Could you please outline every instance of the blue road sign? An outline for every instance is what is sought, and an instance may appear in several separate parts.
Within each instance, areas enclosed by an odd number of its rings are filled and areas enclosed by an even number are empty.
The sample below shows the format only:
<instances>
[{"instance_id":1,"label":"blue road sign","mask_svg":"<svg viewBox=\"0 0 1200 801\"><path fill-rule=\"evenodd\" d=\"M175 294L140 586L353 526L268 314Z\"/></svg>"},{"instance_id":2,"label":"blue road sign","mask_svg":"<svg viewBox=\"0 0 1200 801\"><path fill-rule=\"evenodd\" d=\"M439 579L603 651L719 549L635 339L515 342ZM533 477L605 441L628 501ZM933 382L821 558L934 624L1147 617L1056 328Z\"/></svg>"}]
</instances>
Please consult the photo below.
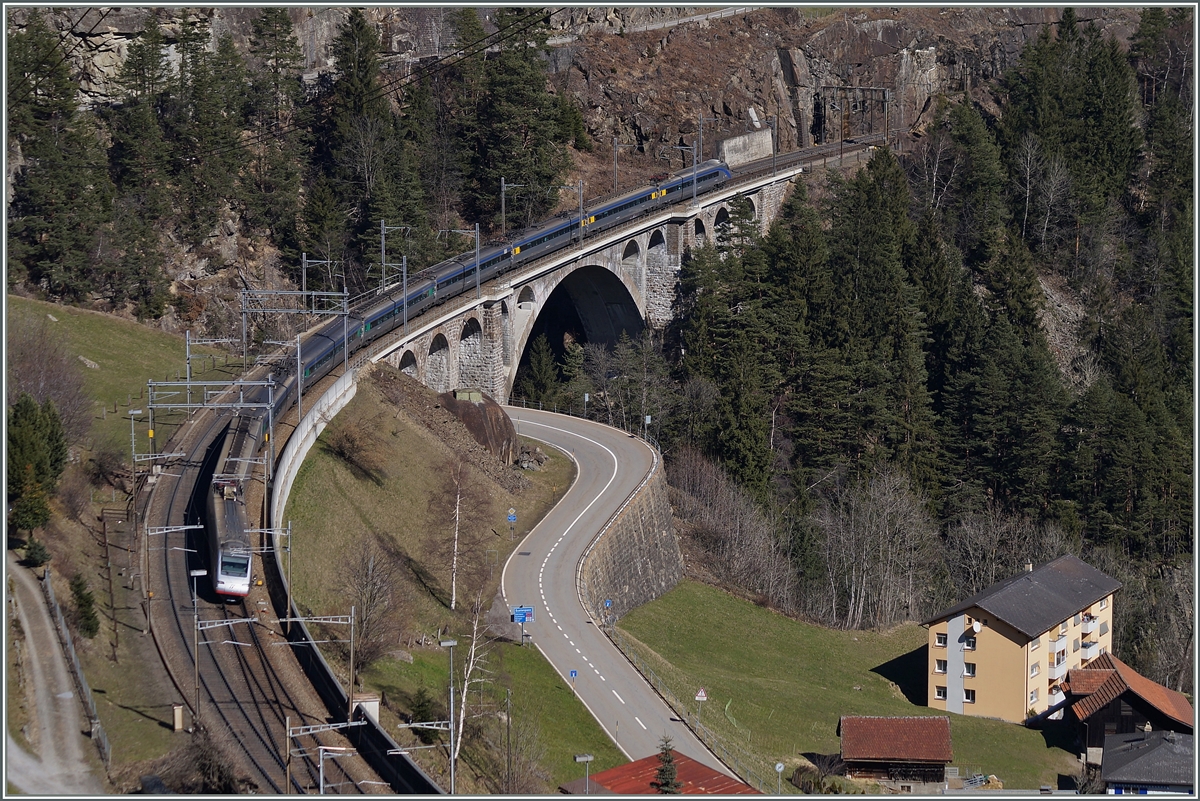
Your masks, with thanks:
<instances>
[{"instance_id":1,"label":"blue road sign","mask_svg":"<svg viewBox=\"0 0 1200 801\"><path fill-rule=\"evenodd\" d=\"M573 669L571 670L570 671L570 678L574 679L575 678L577 677L577 670Z\"/></svg>"},{"instance_id":2,"label":"blue road sign","mask_svg":"<svg viewBox=\"0 0 1200 801\"><path fill-rule=\"evenodd\" d=\"M605 607L607 608L611 608L612 603L611 599L606 599L605 602Z\"/></svg>"},{"instance_id":3,"label":"blue road sign","mask_svg":"<svg viewBox=\"0 0 1200 801\"><path fill-rule=\"evenodd\" d=\"M534 611L532 607L514 607L512 611L512 622L519 623L533 622L534 618Z\"/></svg>"},{"instance_id":4,"label":"blue road sign","mask_svg":"<svg viewBox=\"0 0 1200 801\"><path fill-rule=\"evenodd\" d=\"M517 519L516 513L512 513L507 516L507 520L511 523L515 523Z\"/></svg>"}]
</instances>

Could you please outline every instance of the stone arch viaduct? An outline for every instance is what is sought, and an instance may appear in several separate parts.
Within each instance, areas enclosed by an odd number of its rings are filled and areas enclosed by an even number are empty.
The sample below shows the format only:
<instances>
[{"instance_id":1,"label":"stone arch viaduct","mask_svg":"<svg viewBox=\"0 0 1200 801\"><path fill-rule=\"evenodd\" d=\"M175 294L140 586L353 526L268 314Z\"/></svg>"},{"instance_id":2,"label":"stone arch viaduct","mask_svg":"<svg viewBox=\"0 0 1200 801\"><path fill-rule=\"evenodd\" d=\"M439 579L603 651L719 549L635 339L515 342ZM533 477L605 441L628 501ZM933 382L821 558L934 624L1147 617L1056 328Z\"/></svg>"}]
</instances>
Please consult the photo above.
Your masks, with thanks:
<instances>
[{"instance_id":1,"label":"stone arch viaduct","mask_svg":"<svg viewBox=\"0 0 1200 801\"><path fill-rule=\"evenodd\" d=\"M556 303L569 302L577 314L588 342L615 343L623 330L635 334L647 326L661 330L670 320L683 254L690 249L715 240L719 226L729 218L731 201L739 195L749 200L762 232L776 216L800 167L794 166L758 177L730 181L722 189L647 216L574 244L481 287L479 298L471 291L410 321L408 332L393 332L372 348L371 361L383 360L440 393L459 388L480 389L502 404L510 399L520 359L538 317L554 297Z\"/></svg>"}]
</instances>

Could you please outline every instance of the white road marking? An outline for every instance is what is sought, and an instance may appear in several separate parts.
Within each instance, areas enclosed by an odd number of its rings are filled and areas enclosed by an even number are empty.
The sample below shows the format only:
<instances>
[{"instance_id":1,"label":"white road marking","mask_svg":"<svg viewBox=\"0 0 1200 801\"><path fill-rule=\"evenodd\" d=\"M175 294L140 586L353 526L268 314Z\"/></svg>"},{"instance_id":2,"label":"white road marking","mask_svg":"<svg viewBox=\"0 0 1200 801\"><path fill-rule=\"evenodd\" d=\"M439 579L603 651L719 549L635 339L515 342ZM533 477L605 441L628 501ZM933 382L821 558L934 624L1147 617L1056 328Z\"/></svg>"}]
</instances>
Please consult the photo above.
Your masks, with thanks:
<instances>
[{"instance_id":1,"label":"white road marking","mask_svg":"<svg viewBox=\"0 0 1200 801\"><path fill-rule=\"evenodd\" d=\"M556 624L558 629L558 630L562 631L563 630L561 626ZM566 636L565 634L564 636Z\"/></svg>"},{"instance_id":2,"label":"white road marking","mask_svg":"<svg viewBox=\"0 0 1200 801\"><path fill-rule=\"evenodd\" d=\"M640 719L635 716L635 721L639 723L644 730L648 729L647 728L644 723L641 722Z\"/></svg>"},{"instance_id":3,"label":"white road marking","mask_svg":"<svg viewBox=\"0 0 1200 801\"><path fill-rule=\"evenodd\" d=\"M613 694L617 697L620 702L624 705L625 703L621 697L617 693L614 688L614 690L612 690Z\"/></svg>"}]
</instances>

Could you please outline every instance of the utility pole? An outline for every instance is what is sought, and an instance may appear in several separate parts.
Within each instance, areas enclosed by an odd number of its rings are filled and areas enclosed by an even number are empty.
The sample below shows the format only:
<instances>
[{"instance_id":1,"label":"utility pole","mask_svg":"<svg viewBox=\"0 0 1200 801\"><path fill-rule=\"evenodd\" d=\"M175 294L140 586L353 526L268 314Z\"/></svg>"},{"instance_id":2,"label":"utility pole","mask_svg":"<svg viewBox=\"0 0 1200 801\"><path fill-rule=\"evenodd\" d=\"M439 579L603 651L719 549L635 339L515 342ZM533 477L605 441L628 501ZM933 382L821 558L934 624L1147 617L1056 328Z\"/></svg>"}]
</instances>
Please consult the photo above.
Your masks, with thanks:
<instances>
[{"instance_id":1,"label":"utility pole","mask_svg":"<svg viewBox=\"0 0 1200 801\"><path fill-rule=\"evenodd\" d=\"M506 238L506 190L516 188L525 188L526 185L514 184L507 184L503 176L501 182L502 238Z\"/></svg>"},{"instance_id":2,"label":"utility pole","mask_svg":"<svg viewBox=\"0 0 1200 801\"><path fill-rule=\"evenodd\" d=\"M412 227L406 225L386 226L385 221L381 218L380 225L381 257L381 291L387 286L387 268L390 266L387 261L386 252L386 233L390 231L403 230L406 238Z\"/></svg>"},{"instance_id":3,"label":"utility pole","mask_svg":"<svg viewBox=\"0 0 1200 801\"><path fill-rule=\"evenodd\" d=\"M774 178L776 174L777 135L776 130L777 118L774 114L767 118L768 125L770 126L772 133L772 174Z\"/></svg>"},{"instance_id":4,"label":"utility pole","mask_svg":"<svg viewBox=\"0 0 1200 801\"><path fill-rule=\"evenodd\" d=\"M694 206L696 202L697 154L696 147L694 143L693 145L678 146L674 146L675 149L686 150L690 151L693 157L692 196L692 202Z\"/></svg>"}]
</instances>

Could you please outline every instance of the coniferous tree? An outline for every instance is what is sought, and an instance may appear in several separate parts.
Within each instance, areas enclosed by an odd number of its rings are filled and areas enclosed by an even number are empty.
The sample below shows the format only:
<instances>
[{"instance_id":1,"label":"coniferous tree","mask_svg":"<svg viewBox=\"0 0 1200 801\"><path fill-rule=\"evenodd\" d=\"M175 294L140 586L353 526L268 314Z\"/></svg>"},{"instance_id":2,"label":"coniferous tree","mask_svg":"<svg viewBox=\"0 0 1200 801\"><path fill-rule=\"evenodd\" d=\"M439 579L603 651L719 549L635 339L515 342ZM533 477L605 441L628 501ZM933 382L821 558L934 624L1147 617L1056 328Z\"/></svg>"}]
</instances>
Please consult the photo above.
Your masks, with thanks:
<instances>
[{"instance_id":1,"label":"coniferous tree","mask_svg":"<svg viewBox=\"0 0 1200 801\"><path fill-rule=\"evenodd\" d=\"M557 191L570 161L559 126L545 124L558 116L556 100L547 90L546 62L538 53L544 48L547 34L541 22L527 28L529 23L544 16L544 12L502 7L495 15L498 28L521 27L525 34L500 42L498 52L484 62L486 88L476 102L473 137L468 143L471 155L470 168L463 183L463 202L468 218L479 220L486 227L492 227L500 211L500 178L526 185L519 204L507 207L508 224L515 228L542 218L558 201Z\"/></svg>"},{"instance_id":2,"label":"coniferous tree","mask_svg":"<svg viewBox=\"0 0 1200 801\"><path fill-rule=\"evenodd\" d=\"M659 766L656 771L655 780L650 784L661 794L679 794L683 785L677 781L677 767L674 761L674 755L672 751L672 739L668 736L664 735L660 742Z\"/></svg>"}]
</instances>

